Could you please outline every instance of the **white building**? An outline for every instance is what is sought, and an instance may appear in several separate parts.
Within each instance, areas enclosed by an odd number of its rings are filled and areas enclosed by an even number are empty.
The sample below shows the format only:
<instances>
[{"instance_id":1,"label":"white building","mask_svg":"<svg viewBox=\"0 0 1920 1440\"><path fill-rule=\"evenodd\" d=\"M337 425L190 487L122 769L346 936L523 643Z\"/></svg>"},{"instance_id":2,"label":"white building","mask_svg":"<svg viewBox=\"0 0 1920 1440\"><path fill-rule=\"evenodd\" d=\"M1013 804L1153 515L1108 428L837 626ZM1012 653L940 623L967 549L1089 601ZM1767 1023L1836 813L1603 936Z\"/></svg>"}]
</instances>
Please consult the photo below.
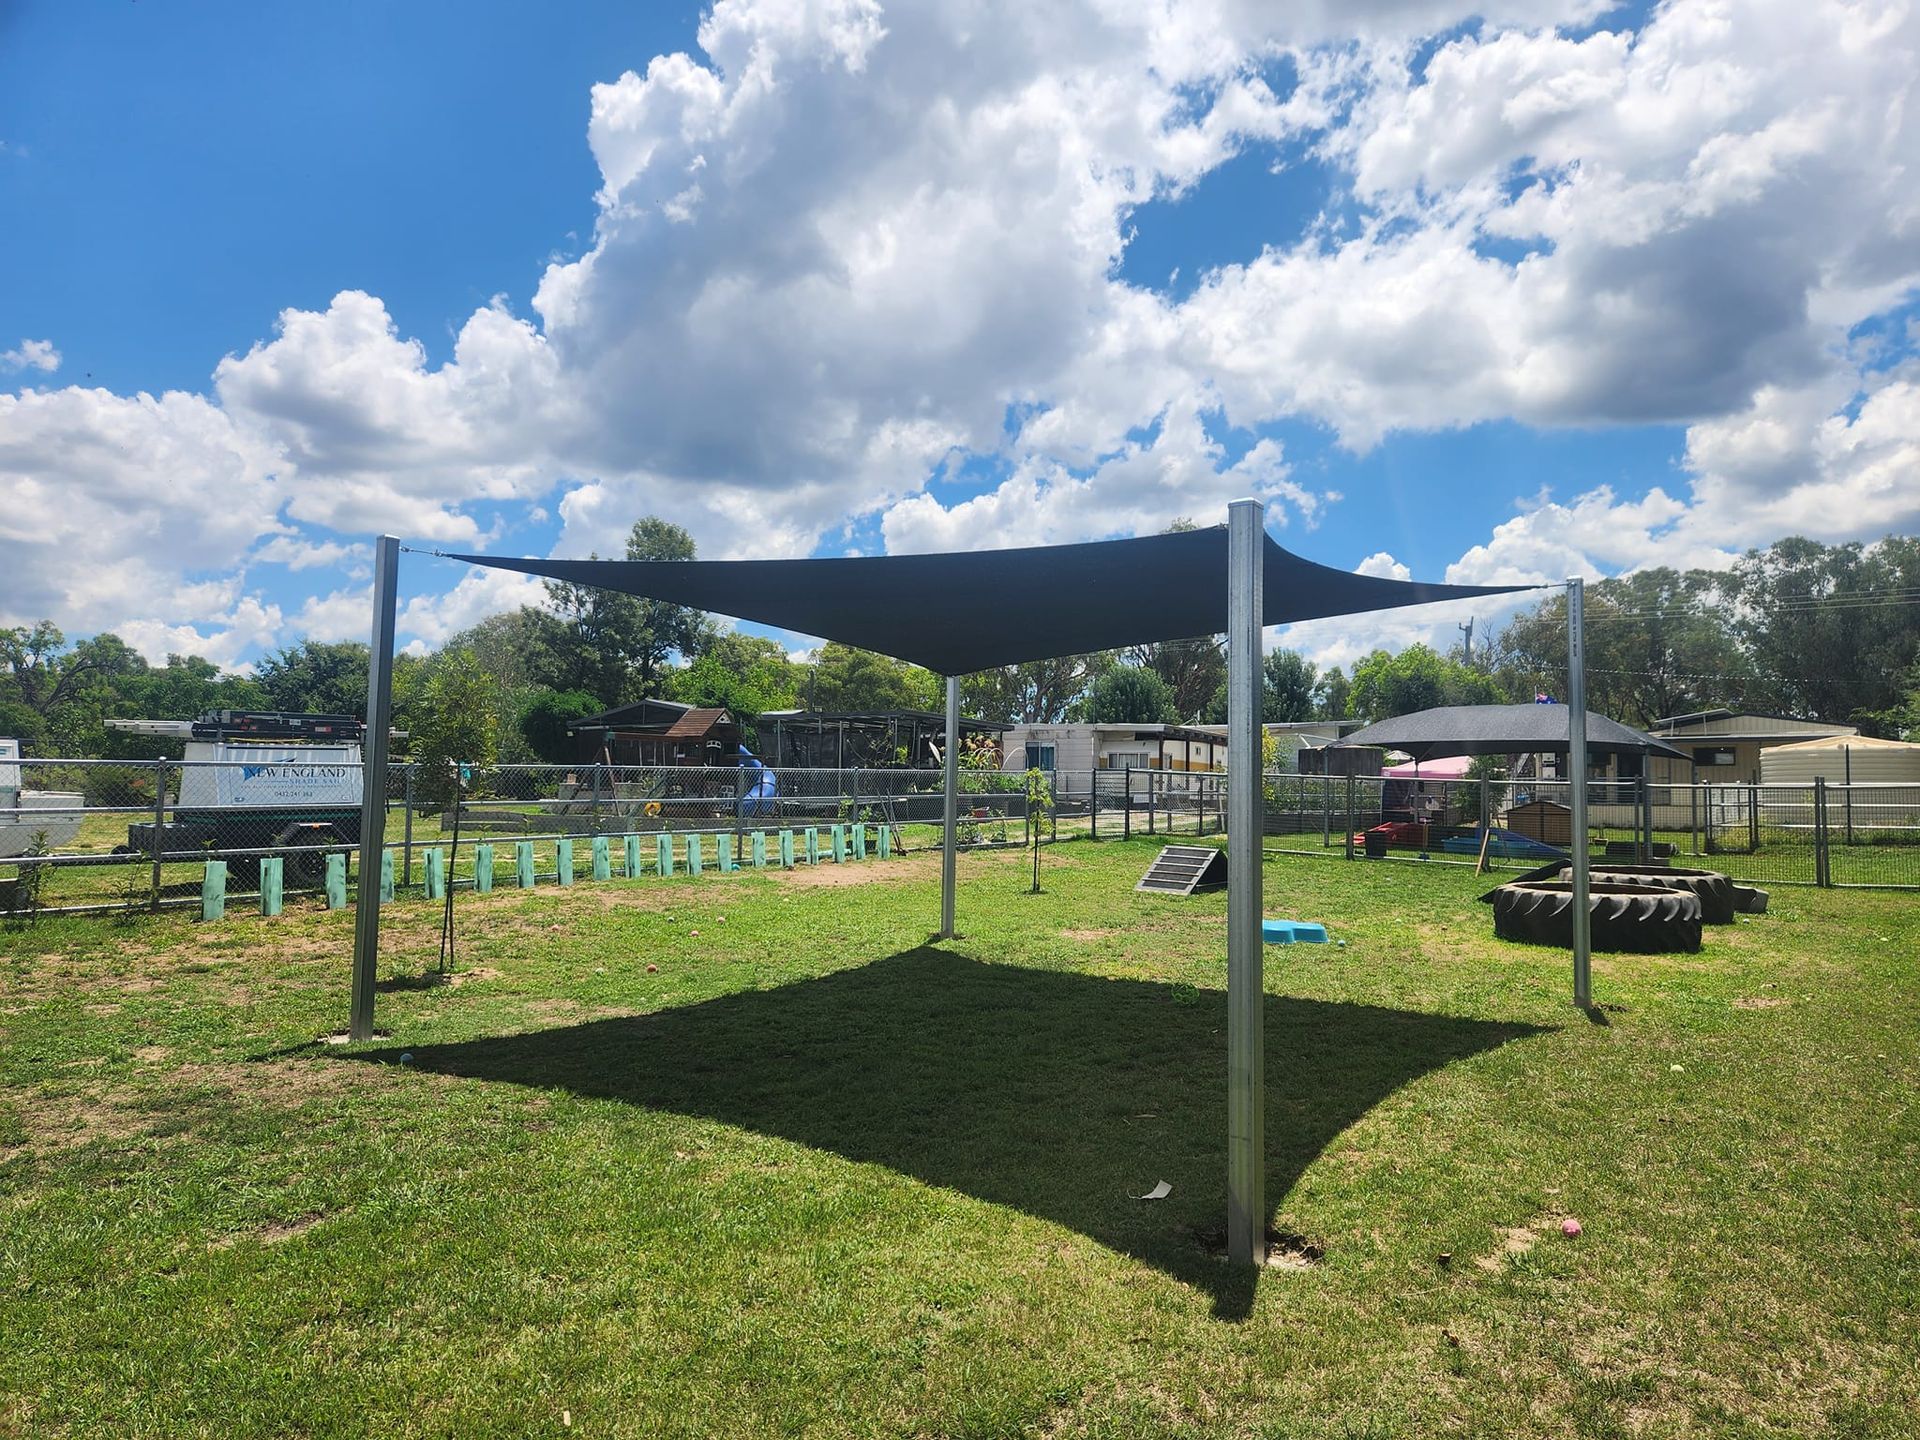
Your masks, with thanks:
<instances>
[{"instance_id":1,"label":"white building","mask_svg":"<svg viewBox=\"0 0 1920 1440\"><path fill-rule=\"evenodd\" d=\"M1155 724L1110 723L1015 724L1002 737L1002 768L1019 773L1034 767L1052 773L1075 775L1096 770L1206 771L1224 768L1226 753L1224 728Z\"/></svg>"},{"instance_id":2,"label":"white building","mask_svg":"<svg viewBox=\"0 0 1920 1440\"><path fill-rule=\"evenodd\" d=\"M1014 724L1002 738L1002 769L1016 773L1035 768L1067 776L1102 770L1185 773L1225 770L1227 751L1225 724L1178 725L1115 723ZM1349 720L1274 723L1264 727L1278 738L1282 769L1297 769L1294 758L1301 748L1319 748L1358 726Z\"/></svg>"}]
</instances>

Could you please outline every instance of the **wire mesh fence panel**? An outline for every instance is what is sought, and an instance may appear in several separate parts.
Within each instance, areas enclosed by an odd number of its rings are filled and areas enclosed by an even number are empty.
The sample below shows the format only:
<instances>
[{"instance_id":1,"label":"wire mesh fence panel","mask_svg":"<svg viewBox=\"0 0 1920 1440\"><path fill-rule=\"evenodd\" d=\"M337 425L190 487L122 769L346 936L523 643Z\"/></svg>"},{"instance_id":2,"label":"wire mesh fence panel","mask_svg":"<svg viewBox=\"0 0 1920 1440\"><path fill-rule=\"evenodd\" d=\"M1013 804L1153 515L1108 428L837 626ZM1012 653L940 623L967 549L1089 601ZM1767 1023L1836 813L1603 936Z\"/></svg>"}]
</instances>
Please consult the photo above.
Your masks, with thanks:
<instances>
[{"instance_id":1,"label":"wire mesh fence panel","mask_svg":"<svg viewBox=\"0 0 1920 1440\"><path fill-rule=\"evenodd\" d=\"M1698 852L1705 863L1738 879L1763 883L1816 884L1819 878L1819 841L1815 787L1745 784L1698 787Z\"/></svg>"},{"instance_id":2,"label":"wire mesh fence panel","mask_svg":"<svg viewBox=\"0 0 1920 1440\"><path fill-rule=\"evenodd\" d=\"M1920 887L1920 785L1853 785L1826 786L1824 819L1830 883L1835 885Z\"/></svg>"},{"instance_id":3,"label":"wire mesh fence panel","mask_svg":"<svg viewBox=\"0 0 1920 1440\"><path fill-rule=\"evenodd\" d=\"M302 761L279 752L260 761L110 761L36 758L0 760L0 912L198 905L210 860L222 861L230 894L254 895L265 859L277 860L286 894L352 893L358 881L362 766ZM609 876L657 873L650 841L629 873L622 836L731 837L736 856L749 835L854 821L888 827L891 854L940 844L945 782L940 770L510 765L437 774L401 761L385 774L382 844L392 854L394 892L424 894L429 884L473 885L485 844L497 877L517 875L517 845L533 843L535 883L558 877L560 839L591 856L594 837L606 838ZM1920 887L1920 786L1589 783L1589 842L1597 863L1652 860L1716 868L1746 882ZM1571 790L1567 782L1273 774L1266 776L1262 842L1270 851L1470 862L1521 869L1568 850ZM1048 839L1217 836L1225 831L1225 774L1125 768L1051 772ZM1029 843L1025 772L961 770L957 840L967 847ZM719 864L718 838L700 840L702 855Z\"/></svg>"}]
</instances>

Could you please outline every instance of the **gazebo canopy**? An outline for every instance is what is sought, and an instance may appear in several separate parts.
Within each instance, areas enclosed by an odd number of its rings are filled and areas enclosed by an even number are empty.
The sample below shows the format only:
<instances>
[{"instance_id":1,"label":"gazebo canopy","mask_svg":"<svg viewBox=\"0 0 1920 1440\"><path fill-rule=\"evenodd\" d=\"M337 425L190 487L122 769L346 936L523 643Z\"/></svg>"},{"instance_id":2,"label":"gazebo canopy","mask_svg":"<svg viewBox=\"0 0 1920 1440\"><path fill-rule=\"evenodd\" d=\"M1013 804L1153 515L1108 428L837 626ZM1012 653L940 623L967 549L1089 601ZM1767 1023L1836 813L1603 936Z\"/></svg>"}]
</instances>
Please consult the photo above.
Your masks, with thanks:
<instances>
[{"instance_id":1,"label":"gazebo canopy","mask_svg":"<svg viewBox=\"0 0 1920 1440\"><path fill-rule=\"evenodd\" d=\"M1327 748L1374 746L1405 752L1419 761L1437 757L1495 754L1566 753L1570 750L1568 706L1536 703L1530 704L1439 707L1381 721L1352 733ZM1688 760L1689 755L1650 735L1589 711L1587 715L1587 749L1590 754L1643 753Z\"/></svg>"},{"instance_id":2,"label":"gazebo canopy","mask_svg":"<svg viewBox=\"0 0 1920 1440\"><path fill-rule=\"evenodd\" d=\"M1054 546L901 556L729 561L651 561L538 559L461 554L450 558L704 609L873 650L952 676L1019 662L1220 633L1227 628L1227 528L1215 527L1148 537ZM1528 588L1422 584L1361 575L1301 559L1265 537L1262 622L1268 625L1505 593Z\"/></svg>"}]
</instances>

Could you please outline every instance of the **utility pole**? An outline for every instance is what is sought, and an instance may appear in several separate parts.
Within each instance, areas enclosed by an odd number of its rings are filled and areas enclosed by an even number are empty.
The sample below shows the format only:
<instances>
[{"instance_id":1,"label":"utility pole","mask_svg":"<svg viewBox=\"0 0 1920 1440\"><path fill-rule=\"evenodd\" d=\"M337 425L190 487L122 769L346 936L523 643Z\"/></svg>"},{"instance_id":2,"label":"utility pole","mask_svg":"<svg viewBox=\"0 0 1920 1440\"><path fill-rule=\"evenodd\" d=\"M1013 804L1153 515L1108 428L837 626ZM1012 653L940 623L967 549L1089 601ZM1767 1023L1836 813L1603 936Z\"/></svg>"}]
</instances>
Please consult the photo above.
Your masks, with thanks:
<instances>
[{"instance_id":1,"label":"utility pole","mask_svg":"<svg viewBox=\"0 0 1920 1440\"><path fill-rule=\"evenodd\" d=\"M1456 627L1464 634L1464 663L1470 667L1472 663L1472 640L1475 621L1473 617L1469 617L1468 621Z\"/></svg>"}]
</instances>

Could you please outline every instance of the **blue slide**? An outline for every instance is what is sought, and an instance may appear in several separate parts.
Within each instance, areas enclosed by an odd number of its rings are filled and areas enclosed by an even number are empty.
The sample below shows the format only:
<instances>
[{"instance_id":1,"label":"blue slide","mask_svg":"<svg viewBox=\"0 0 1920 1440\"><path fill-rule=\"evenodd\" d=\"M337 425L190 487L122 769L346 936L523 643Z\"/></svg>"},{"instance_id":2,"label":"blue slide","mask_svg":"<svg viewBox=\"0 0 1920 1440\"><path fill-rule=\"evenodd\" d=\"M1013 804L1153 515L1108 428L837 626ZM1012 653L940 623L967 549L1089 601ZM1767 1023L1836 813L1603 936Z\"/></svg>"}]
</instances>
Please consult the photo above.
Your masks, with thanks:
<instances>
[{"instance_id":1,"label":"blue slide","mask_svg":"<svg viewBox=\"0 0 1920 1440\"><path fill-rule=\"evenodd\" d=\"M739 802L741 817L771 817L774 813L778 790L777 778L774 771L767 767L742 744L738 748L741 765L755 772L749 779L749 783Z\"/></svg>"}]
</instances>

